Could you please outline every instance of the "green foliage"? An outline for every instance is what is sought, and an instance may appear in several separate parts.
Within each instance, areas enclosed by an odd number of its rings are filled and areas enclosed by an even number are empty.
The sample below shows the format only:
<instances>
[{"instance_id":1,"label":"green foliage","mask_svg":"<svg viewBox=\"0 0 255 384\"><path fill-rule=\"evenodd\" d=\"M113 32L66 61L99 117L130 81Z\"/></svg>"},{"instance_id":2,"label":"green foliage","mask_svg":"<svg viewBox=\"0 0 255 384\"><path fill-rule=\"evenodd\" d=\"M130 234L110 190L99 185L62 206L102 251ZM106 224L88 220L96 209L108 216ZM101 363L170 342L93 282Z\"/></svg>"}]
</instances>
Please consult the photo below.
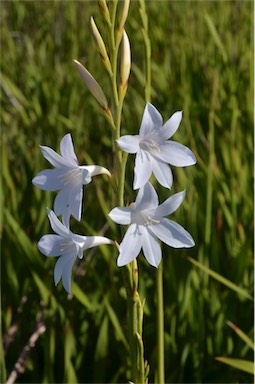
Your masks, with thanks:
<instances>
[{"instance_id":1,"label":"green foliage","mask_svg":"<svg viewBox=\"0 0 255 384\"><path fill-rule=\"evenodd\" d=\"M26 370L19 378L20 383L45 382L126 382L127 336L126 304L121 272L116 266L117 250L105 247L88 252L74 271L73 296L67 296L61 285L54 287L53 270L55 260L47 259L38 252L36 244L40 237L49 231L45 207L52 207L53 195L34 188L31 183L32 178L47 165L39 150L40 143L57 149L64 134L71 131L80 164L91 162L113 169L110 129L97 104L77 74L72 59L83 60L110 100L108 80L93 40L90 28L90 15L94 17L99 30L105 31L96 2L54 1L4 1L1 7L1 172L2 306L3 345L6 352L5 360L1 352L1 381L5 382L20 354L34 330L37 317L42 316L47 331L39 337L31 352ZM251 375L214 361L216 356L235 357L241 361L253 359L252 351L226 325L227 320L237 324L249 338L253 337L253 305L251 301L192 265L186 258L191 257L249 294L253 294L253 14L252 2L154 1L147 3L152 59L152 102L166 119L176 110L183 109L183 121L174 139L190 147L197 156L198 164L194 167L174 170L175 182L172 193L186 188L186 198L182 207L174 214L173 219L181 223L194 237L197 246L191 250L173 250L164 246L165 343L166 382L252 382ZM127 29L132 51L132 69L124 107L122 133L137 133L144 107L144 46L138 2L132 1L127 22ZM73 223L74 232L90 234L101 231L120 242L121 237L112 225L106 230L107 214L111 208L111 186L106 178L95 178L95 182L86 187L83 223ZM150 383L154 380L156 334L155 271L139 257L140 298L146 298L144 324L145 357L150 363ZM126 202L132 202L136 194L132 191L133 156L128 157L126 191ZM161 187L159 191L162 200L169 196L169 191ZM6 338L12 324L17 331L10 337Z\"/></svg>"}]
</instances>

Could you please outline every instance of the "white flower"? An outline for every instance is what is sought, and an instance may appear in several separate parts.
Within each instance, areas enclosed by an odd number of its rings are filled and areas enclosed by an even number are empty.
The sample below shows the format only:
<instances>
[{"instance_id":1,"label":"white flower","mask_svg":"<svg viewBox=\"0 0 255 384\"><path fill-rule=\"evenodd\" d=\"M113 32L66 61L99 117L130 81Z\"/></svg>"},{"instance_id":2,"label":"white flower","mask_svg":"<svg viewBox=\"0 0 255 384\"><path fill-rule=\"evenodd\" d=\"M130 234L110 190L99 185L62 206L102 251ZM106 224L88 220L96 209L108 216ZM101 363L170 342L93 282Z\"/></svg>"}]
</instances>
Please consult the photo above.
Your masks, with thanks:
<instances>
[{"instance_id":1,"label":"white flower","mask_svg":"<svg viewBox=\"0 0 255 384\"><path fill-rule=\"evenodd\" d=\"M72 269L77 257L82 260L84 250L100 245L107 244L113 244L113 241L107 238L100 236L85 236L74 234L67 227L62 224L52 210L48 209L48 215L52 229L57 234L49 234L42 236L38 243L39 250L46 256L60 256L56 263L54 271L54 279L56 286L62 277L63 286L67 292L71 292L71 279Z\"/></svg>"},{"instance_id":2,"label":"white flower","mask_svg":"<svg viewBox=\"0 0 255 384\"><path fill-rule=\"evenodd\" d=\"M68 228L69 224L70 215L73 215L79 222L81 218L81 212L83 192L83 186L91 182L93 176L104 173L110 176L110 172L105 168L97 165L85 166L79 166L77 158L74 151L71 135L67 134L62 138L60 145L61 156L51 148L44 146L40 146L43 155L56 169L47 169L40 172L37 176L33 178L32 183L36 186L43 190L51 191L60 190L55 199L54 204L54 210L57 216L62 215L63 222Z\"/></svg>"},{"instance_id":3,"label":"white flower","mask_svg":"<svg viewBox=\"0 0 255 384\"><path fill-rule=\"evenodd\" d=\"M165 187L171 188L173 180L172 172L168 164L176 166L188 166L196 163L196 158L192 151L185 146L174 141L167 141L178 129L182 116L182 112L175 112L166 123L162 127L162 117L156 108L148 102L145 108L139 133L139 135L127 135L120 137L117 141L122 150L132 154L136 154L134 176L134 183L133 188L138 189L145 185L153 172L159 183Z\"/></svg>"},{"instance_id":4,"label":"white flower","mask_svg":"<svg viewBox=\"0 0 255 384\"><path fill-rule=\"evenodd\" d=\"M128 207L115 207L109 214L110 218L118 224L131 224L128 229L120 245L120 253L117 262L118 266L122 266L127 264L137 257L142 247L146 260L153 266L158 267L162 257L161 248L158 239L170 246L174 248L189 248L195 245L194 241L190 234L180 225L175 222L163 217L174 212L181 204L185 196L185 191L175 194L159 205L158 197L156 192L152 185L148 182L138 192L135 202Z\"/></svg>"}]
</instances>

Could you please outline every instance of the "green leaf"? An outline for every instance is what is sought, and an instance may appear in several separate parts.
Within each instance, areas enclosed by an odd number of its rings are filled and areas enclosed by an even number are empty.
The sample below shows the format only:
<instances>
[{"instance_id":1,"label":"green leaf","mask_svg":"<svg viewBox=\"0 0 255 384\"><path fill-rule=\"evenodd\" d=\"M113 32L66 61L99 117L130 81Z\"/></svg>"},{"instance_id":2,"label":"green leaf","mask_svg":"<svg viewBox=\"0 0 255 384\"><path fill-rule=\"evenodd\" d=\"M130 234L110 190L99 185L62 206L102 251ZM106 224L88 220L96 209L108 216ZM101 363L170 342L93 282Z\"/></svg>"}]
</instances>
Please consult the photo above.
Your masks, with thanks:
<instances>
[{"instance_id":1,"label":"green leaf","mask_svg":"<svg viewBox=\"0 0 255 384\"><path fill-rule=\"evenodd\" d=\"M239 328L236 325L229 321L227 321L227 323L236 333L250 348L254 350L254 344L252 340Z\"/></svg>"},{"instance_id":2,"label":"green leaf","mask_svg":"<svg viewBox=\"0 0 255 384\"><path fill-rule=\"evenodd\" d=\"M8 209L4 209L4 219L5 221L9 226L12 232L15 234L17 242L23 251L26 256L26 261L29 261L31 267L32 264L37 270L39 266L43 266L42 258L39 257L38 254L35 244L33 244L27 235L18 222L10 212Z\"/></svg>"},{"instance_id":3,"label":"green leaf","mask_svg":"<svg viewBox=\"0 0 255 384\"><path fill-rule=\"evenodd\" d=\"M213 22L211 17L206 12L205 16L205 20L207 24L208 28L215 43L215 44L217 47L222 56L224 62L226 63L227 61L227 54L223 44L219 35Z\"/></svg>"},{"instance_id":4,"label":"green leaf","mask_svg":"<svg viewBox=\"0 0 255 384\"><path fill-rule=\"evenodd\" d=\"M77 284L73 281L72 284L72 293L76 298L87 310L92 312L96 310L97 306L96 305L91 303L86 294L81 290Z\"/></svg>"},{"instance_id":5,"label":"green leaf","mask_svg":"<svg viewBox=\"0 0 255 384\"><path fill-rule=\"evenodd\" d=\"M109 317L106 315L103 320L101 325L98 337L95 354L95 358L96 360L103 359L107 356L108 342L108 333Z\"/></svg>"},{"instance_id":6,"label":"green leaf","mask_svg":"<svg viewBox=\"0 0 255 384\"><path fill-rule=\"evenodd\" d=\"M76 345L75 336L73 330L69 321L66 321L65 330L64 334L65 334L64 348L65 374L65 378L66 382L76 384L74 383L78 383L77 375L76 374L72 361L72 356L75 355L76 351Z\"/></svg>"},{"instance_id":7,"label":"green leaf","mask_svg":"<svg viewBox=\"0 0 255 384\"><path fill-rule=\"evenodd\" d=\"M43 300L45 304L47 304L49 300L50 294L50 292L41 279L33 270L31 272L35 282L37 286Z\"/></svg>"},{"instance_id":8,"label":"green leaf","mask_svg":"<svg viewBox=\"0 0 255 384\"><path fill-rule=\"evenodd\" d=\"M107 313L106 312L102 321L97 341L94 359L95 362L94 367L94 382L103 382L105 377L105 375L107 368L107 357L109 354L109 317Z\"/></svg>"},{"instance_id":9,"label":"green leaf","mask_svg":"<svg viewBox=\"0 0 255 384\"><path fill-rule=\"evenodd\" d=\"M230 366L240 370L244 371L253 375L254 373L254 363L251 361L244 360L240 359L223 357L217 357L214 359Z\"/></svg>"},{"instance_id":10,"label":"green leaf","mask_svg":"<svg viewBox=\"0 0 255 384\"><path fill-rule=\"evenodd\" d=\"M203 265L197 261L192 258L188 256L187 257L187 258L191 263L205 272L218 281L226 286L232 290L245 297L252 301L253 301L253 297L246 291L235 284L229 280L225 278L221 275L207 267Z\"/></svg>"},{"instance_id":11,"label":"green leaf","mask_svg":"<svg viewBox=\"0 0 255 384\"><path fill-rule=\"evenodd\" d=\"M128 343L120 325L118 318L115 312L108 301L107 297L106 299L105 297L104 301L108 314L114 328L117 340L121 340L125 346L127 349L128 347Z\"/></svg>"}]
</instances>

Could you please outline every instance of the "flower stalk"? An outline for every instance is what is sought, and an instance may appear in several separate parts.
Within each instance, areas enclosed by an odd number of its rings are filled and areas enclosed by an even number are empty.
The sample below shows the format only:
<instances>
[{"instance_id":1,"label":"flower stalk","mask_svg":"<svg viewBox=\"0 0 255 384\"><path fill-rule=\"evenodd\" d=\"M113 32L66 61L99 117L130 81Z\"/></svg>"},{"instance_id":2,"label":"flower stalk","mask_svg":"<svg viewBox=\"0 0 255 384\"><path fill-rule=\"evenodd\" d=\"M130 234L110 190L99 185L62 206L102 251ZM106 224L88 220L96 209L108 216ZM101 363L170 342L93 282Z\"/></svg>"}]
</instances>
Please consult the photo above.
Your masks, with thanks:
<instances>
[{"instance_id":1,"label":"flower stalk","mask_svg":"<svg viewBox=\"0 0 255 384\"><path fill-rule=\"evenodd\" d=\"M142 27L142 31L144 42L145 47L146 67L146 72L145 91L145 98L147 102L151 102L151 44L149 36L148 27L148 17L146 12L145 1L146 0L139 0L140 9L139 10L143 28Z\"/></svg>"},{"instance_id":2,"label":"flower stalk","mask_svg":"<svg viewBox=\"0 0 255 384\"><path fill-rule=\"evenodd\" d=\"M179 166L188 166L196 163L195 155L186 147L178 143L168 140L177 131L183 113L177 112L163 125L162 117L157 109L150 103L151 93L151 46L148 31L148 19L145 7L145 0L140 0L140 12L146 55L146 75L145 98L147 103L144 112L139 134L121 136L121 123L123 104L127 90L131 66L130 42L125 31L125 25L129 10L130 0L123 0L122 7L117 16L118 0L112 0L109 10L106 0L98 0L99 8L106 25L109 39L109 55L103 39L92 16L91 19L91 28L97 48L110 79L112 99L109 105L102 88L89 71L79 61L74 60L77 70L88 88L99 104L112 129L114 161L114 183L117 191L114 197L117 207L112 209L108 216L116 223L129 226L121 243L114 242L119 251L117 265L122 268L128 306L128 322L132 383L148 384L149 364L144 360L143 329L143 314L144 302L141 301L138 290L138 268L136 259L142 250L147 261L153 266L158 268L156 276L157 312L157 382L165 384L164 359L164 314L163 291L163 275L161 241L174 248L192 247L195 243L191 235L180 225L164 217L176 211L185 197L185 191L172 195L160 205L157 193L149 181L152 171L160 184L170 189L173 181L170 165ZM102 174L112 175L107 169L98 165L79 165L73 146L71 135L66 134L60 144L60 155L51 148L41 145L42 155L55 167L40 172L33 180L33 184L44 190L59 191L54 202L54 211L48 209L48 215L52 229L55 233L42 236L38 243L39 250L47 257L58 257L54 271L55 285L62 279L63 285L67 292L71 293L71 278L73 266L77 258L81 259L85 250L96 246L114 244L113 240L100 236L83 236L72 232L70 228L71 215L80 222L82 211L83 186L89 184L94 176ZM127 208L124 203L125 172L128 153L136 154L133 189L139 189L135 201ZM120 64L118 62L118 55L121 44ZM57 217L61 215L61 220Z\"/></svg>"},{"instance_id":3,"label":"flower stalk","mask_svg":"<svg viewBox=\"0 0 255 384\"><path fill-rule=\"evenodd\" d=\"M126 33L124 30L125 24L128 14L130 0L124 0L122 8L120 12L118 22L116 22L117 7L118 1L113 0L109 14L111 19L107 25L109 40L109 46L110 50L109 55L112 72L110 78L112 93L112 106L114 126L113 136L115 159L115 166L114 164L117 192L117 204L123 207L124 203L125 171L128 154L124 152L116 145L116 141L120 138L121 130L121 120L123 104L127 89L131 63L130 44ZM122 268L123 278L127 296L128 308L128 322L131 366L131 381L135 383L145 383L144 364L144 357L142 335L142 318L143 306L140 299L138 291L138 269L136 259ZM122 39L122 47L120 69L120 73L118 73L117 59L121 41Z\"/></svg>"},{"instance_id":4,"label":"flower stalk","mask_svg":"<svg viewBox=\"0 0 255 384\"><path fill-rule=\"evenodd\" d=\"M165 362L164 355L164 309L163 286L163 261L162 259L156 272L156 286L157 308L157 343L158 341L157 350L157 379L158 383L163 384L165 383L165 367L164 360Z\"/></svg>"}]
</instances>

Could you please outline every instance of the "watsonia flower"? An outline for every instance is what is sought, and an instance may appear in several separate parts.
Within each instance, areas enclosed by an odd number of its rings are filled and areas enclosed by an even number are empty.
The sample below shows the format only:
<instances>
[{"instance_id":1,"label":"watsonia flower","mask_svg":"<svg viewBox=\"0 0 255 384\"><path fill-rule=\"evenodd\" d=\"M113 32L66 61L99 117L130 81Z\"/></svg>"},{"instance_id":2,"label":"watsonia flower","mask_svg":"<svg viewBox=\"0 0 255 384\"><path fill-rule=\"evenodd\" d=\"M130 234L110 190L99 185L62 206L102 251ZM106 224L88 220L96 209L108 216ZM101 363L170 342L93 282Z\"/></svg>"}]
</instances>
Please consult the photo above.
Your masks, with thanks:
<instances>
[{"instance_id":1,"label":"watsonia flower","mask_svg":"<svg viewBox=\"0 0 255 384\"><path fill-rule=\"evenodd\" d=\"M56 169L47 169L42 171L32 180L33 184L43 190L50 191L59 190L54 202L54 210L57 216L62 215L63 222L68 228L69 224L70 215L73 215L79 222L81 218L81 213L83 193L83 186L91 182L93 176L101 174L106 174L110 176L110 172L105 168L97 165L83 166L79 166L77 158L74 151L71 135L67 134L61 139L60 148L61 156L52 149L46 146L40 146L43 155Z\"/></svg>"},{"instance_id":2,"label":"watsonia flower","mask_svg":"<svg viewBox=\"0 0 255 384\"><path fill-rule=\"evenodd\" d=\"M189 248L195 245L193 238L182 226L171 220L164 218L174 212L181 204L185 196L185 191L180 192L173 195L159 205L158 197L156 192L152 185L148 182L138 192L135 202L128 207L115 207L109 214L110 218L116 223L126 225L130 225L125 234L123 240L120 245L119 250L120 251L117 262L118 266L123 266L129 263L136 258L142 249L147 260L153 267L158 267L162 257L161 247L159 240L174 248Z\"/></svg>"},{"instance_id":3,"label":"watsonia flower","mask_svg":"<svg viewBox=\"0 0 255 384\"><path fill-rule=\"evenodd\" d=\"M134 189L138 189L144 186L153 172L159 183L165 187L171 188L173 180L172 172L168 164L175 166L189 166L196 163L196 158L192 151L185 146L174 141L167 140L174 135L178 128L182 117L182 112L175 112L166 123L162 126L162 117L156 108L151 104L147 102L144 112L140 128L139 135L126 135L119 138L117 142L122 150L132 154L136 154L134 176Z\"/></svg>"},{"instance_id":4,"label":"watsonia flower","mask_svg":"<svg viewBox=\"0 0 255 384\"><path fill-rule=\"evenodd\" d=\"M114 242L106 237L98 236L84 236L75 234L63 224L60 221L52 210L48 209L48 215L51 227L56 234L49 234L42 236L38 243L39 250L46 256L51 256L55 257L60 256L55 265L54 272L54 279L56 286L61 278L65 289L69 294L71 291L71 275L73 266L77 258L82 259L84 250L104 244L111 244Z\"/></svg>"}]
</instances>

